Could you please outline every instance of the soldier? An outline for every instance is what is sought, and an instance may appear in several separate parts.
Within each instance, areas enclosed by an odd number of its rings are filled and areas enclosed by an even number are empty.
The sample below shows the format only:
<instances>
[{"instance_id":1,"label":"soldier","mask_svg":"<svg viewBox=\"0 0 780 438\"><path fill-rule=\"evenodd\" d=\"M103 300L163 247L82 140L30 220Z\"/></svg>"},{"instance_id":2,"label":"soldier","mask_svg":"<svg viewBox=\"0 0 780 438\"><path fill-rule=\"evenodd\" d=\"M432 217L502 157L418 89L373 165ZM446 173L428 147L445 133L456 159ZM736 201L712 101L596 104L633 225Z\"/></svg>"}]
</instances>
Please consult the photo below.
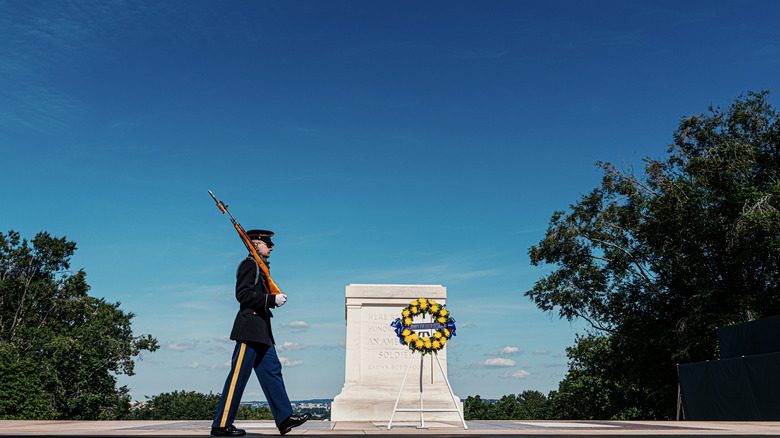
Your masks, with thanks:
<instances>
[{"instance_id":1,"label":"soldier","mask_svg":"<svg viewBox=\"0 0 780 438\"><path fill-rule=\"evenodd\" d=\"M232 423L235 418L244 388L253 369L259 381L279 430L282 435L310 419L311 414L294 415L283 381L281 364L276 353L270 319L273 315L269 309L284 306L287 297L283 294L271 295L269 285L272 280L265 275L265 271L250 254L237 268L236 297L240 304L230 337L236 344L232 358L230 372L227 377L211 430L211 436L244 436L246 431L234 427ZM249 230L247 234L266 267L273 245L271 238L274 233L267 230Z\"/></svg>"}]
</instances>

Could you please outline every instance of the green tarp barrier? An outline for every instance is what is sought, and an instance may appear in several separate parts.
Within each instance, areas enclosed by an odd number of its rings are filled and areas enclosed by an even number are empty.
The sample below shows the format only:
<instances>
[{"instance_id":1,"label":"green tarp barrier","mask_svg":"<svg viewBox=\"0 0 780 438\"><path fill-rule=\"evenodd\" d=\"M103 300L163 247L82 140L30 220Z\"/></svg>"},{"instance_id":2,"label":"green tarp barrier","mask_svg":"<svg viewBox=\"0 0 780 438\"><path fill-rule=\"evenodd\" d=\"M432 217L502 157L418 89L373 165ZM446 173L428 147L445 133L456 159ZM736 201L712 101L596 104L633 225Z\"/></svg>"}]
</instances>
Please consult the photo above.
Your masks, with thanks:
<instances>
[{"instance_id":1,"label":"green tarp barrier","mask_svg":"<svg viewBox=\"0 0 780 438\"><path fill-rule=\"evenodd\" d=\"M683 418L687 420L754 421L780 421L780 352L678 365L682 402Z\"/></svg>"},{"instance_id":2,"label":"green tarp barrier","mask_svg":"<svg viewBox=\"0 0 780 438\"><path fill-rule=\"evenodd\" d=\"M780 316L773 316L745 323L719 328L717 332L721 359L776 352L780 352Z\"/></svg>"}]
</instances>

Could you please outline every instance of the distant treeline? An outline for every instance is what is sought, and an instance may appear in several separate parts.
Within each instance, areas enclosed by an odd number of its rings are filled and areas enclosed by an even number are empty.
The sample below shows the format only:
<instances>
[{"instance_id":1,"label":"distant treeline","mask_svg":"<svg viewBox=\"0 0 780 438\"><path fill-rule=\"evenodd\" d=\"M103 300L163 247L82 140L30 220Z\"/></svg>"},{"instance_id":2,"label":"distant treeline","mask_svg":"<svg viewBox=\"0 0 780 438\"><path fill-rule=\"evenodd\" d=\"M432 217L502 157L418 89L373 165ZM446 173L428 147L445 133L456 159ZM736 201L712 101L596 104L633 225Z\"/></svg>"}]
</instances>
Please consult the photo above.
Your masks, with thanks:
<instances>
[{"instance_id":1,"label":"distant treeline","mask_svg":"<svg viewBox=\"0 0 780 438\"><path fill-rule=\"evenodd\" d=\"M535 420L563 418L563 414L555 409L555 392L551 393L550 399L539 391L528 390L516 395L506 395L498 400L486 400L478 396L469 396L464 403L464 412L466 420ZM174 391L166 393L162 393L132 407L128 419L145 420L205 420L213 418L219 399L219 394L205 394L194 391ZM270 410L266 407L252 408L248 406L240 406L237 417L238 420L273 420ZM329 412L322 410L314 410L315 418L322 419L329 418Z\"/></svg>"},{"instance_id":2,"label":"distant treeline","mask_svg":"<svg viewBox=\"0 0 780 438\"><path fill-rule=\"evenodd\" d=\"M211 393L205 394L194 391L175 391L159 394L150 398L148 401L137 404L130 409L128 419L143 420L206 420L213 419L218 405L220 395ZM269 409L265 407L253 409L248 406L240 406L237 415L237 420L272 420L273 418Z\"/></svg>"},{"instance_id":3,"label":"distant treeline","mask_svg":"<svg viewBox=\"0 0 780 438\"><path fill-rule=\"evenodd\" d=\"M557 413L553 406L554 392L549 398L539 391L527 390L517 395L505 395L497 400L489 400L483 399L478 395L468 397L464 402L464 415L466 420L535 420L558 419Z\"/></svg>"},{"instance_id":4,"label":"distant treeline","mask_svg":"<svg viewBox=\"0 0 780 438\"><path fill-rule=\"evenodd\" d=\"M144 420L209 420L214 417L221 394L205 394L194 391L174 391L156 395L145 402L135 404L130 410L129 419ZM236 420L274 420L269 408L264 406L256 408L244 405L239 407ZM313 419L324 419L329 418L329 412L323 409L306 410L311 413Z\"/></svg>"}]
</instances>

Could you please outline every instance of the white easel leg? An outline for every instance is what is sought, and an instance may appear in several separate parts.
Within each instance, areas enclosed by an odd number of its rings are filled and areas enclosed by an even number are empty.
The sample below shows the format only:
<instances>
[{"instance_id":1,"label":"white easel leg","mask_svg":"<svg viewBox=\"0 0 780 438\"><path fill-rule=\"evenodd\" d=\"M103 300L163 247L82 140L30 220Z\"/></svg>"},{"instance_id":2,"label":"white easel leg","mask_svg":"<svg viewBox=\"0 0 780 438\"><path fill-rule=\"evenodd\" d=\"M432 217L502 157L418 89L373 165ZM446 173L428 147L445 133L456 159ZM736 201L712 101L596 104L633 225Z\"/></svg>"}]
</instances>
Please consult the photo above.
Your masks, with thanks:
<instances>
[{"instance_id":1,"label":"white easel leg","mask_svg":"<svg viewBox=\"0 0 780 438\"><path fill-rule=\"evenodd\" d=\"M443 367L440 362L437 354L436 356L436 361L446 383L457 412L461 421L463 425L464 429L468 429L464 418L459 406L459 400L457 400L452 389L447 376L443 369Z\"/></svg>"},{"instance_id":2,"label":"white easel leg","mask_svg":"<svg viewBox=\"0 0 780 438\"><path fill-rule=\"evenodd\" d=\"M406 379L407 379L409 371L412 365L414 358L413 354L411 357L399 390L398 396L396 400L387 428L387 430L391 430L393 419L397 409Z\"/></svg>"},{"instance_id":3,"label":"white easel leg","mask_svg":"<svg viewBox=\"0 0 780 438\"><path fill-rule=\"evenodd\" d=\"M420 369L419 385L420 407L420 424L421 422L420 428L423 429L425 428L424 416L423 395L423 371L424 359L425 355L421 354Z\"/></svg>"}]
</instances>

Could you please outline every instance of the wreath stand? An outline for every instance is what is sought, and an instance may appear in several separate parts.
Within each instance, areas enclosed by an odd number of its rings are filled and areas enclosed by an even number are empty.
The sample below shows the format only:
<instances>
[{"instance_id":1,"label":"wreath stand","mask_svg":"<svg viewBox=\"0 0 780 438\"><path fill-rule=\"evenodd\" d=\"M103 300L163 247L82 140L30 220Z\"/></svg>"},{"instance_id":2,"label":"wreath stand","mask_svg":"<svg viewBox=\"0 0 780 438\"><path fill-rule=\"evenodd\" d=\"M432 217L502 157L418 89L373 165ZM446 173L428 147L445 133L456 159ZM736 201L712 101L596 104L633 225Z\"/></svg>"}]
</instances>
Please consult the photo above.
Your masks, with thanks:
<instances>
[{"instance_id":1,"label":"wreath stand","mask_svg":"<svg viewBox=\"0 0 780 438\"><path fill-rule=\"evenodd\" d=\"M462 413L459 408L458 401L456 398L446 375L437 354L431 353L431 383L433 383L433 357L435 357L439 368L450 393L454 405L454 409L433 409L431 408L425 409L423 405L423 367L425 355L421 353L420 358L419 394L420 408L407 408L399 409L398 406L408 375L414 361L414 355L410 356L410 360L403 379L401 385L389 422L387 426L387 430L391 430L394 417L397 412L419 412L420 416L420 429L426 429L423 412L457 412L464 429L468 429Z\"/></svg>"}]
</instances>

